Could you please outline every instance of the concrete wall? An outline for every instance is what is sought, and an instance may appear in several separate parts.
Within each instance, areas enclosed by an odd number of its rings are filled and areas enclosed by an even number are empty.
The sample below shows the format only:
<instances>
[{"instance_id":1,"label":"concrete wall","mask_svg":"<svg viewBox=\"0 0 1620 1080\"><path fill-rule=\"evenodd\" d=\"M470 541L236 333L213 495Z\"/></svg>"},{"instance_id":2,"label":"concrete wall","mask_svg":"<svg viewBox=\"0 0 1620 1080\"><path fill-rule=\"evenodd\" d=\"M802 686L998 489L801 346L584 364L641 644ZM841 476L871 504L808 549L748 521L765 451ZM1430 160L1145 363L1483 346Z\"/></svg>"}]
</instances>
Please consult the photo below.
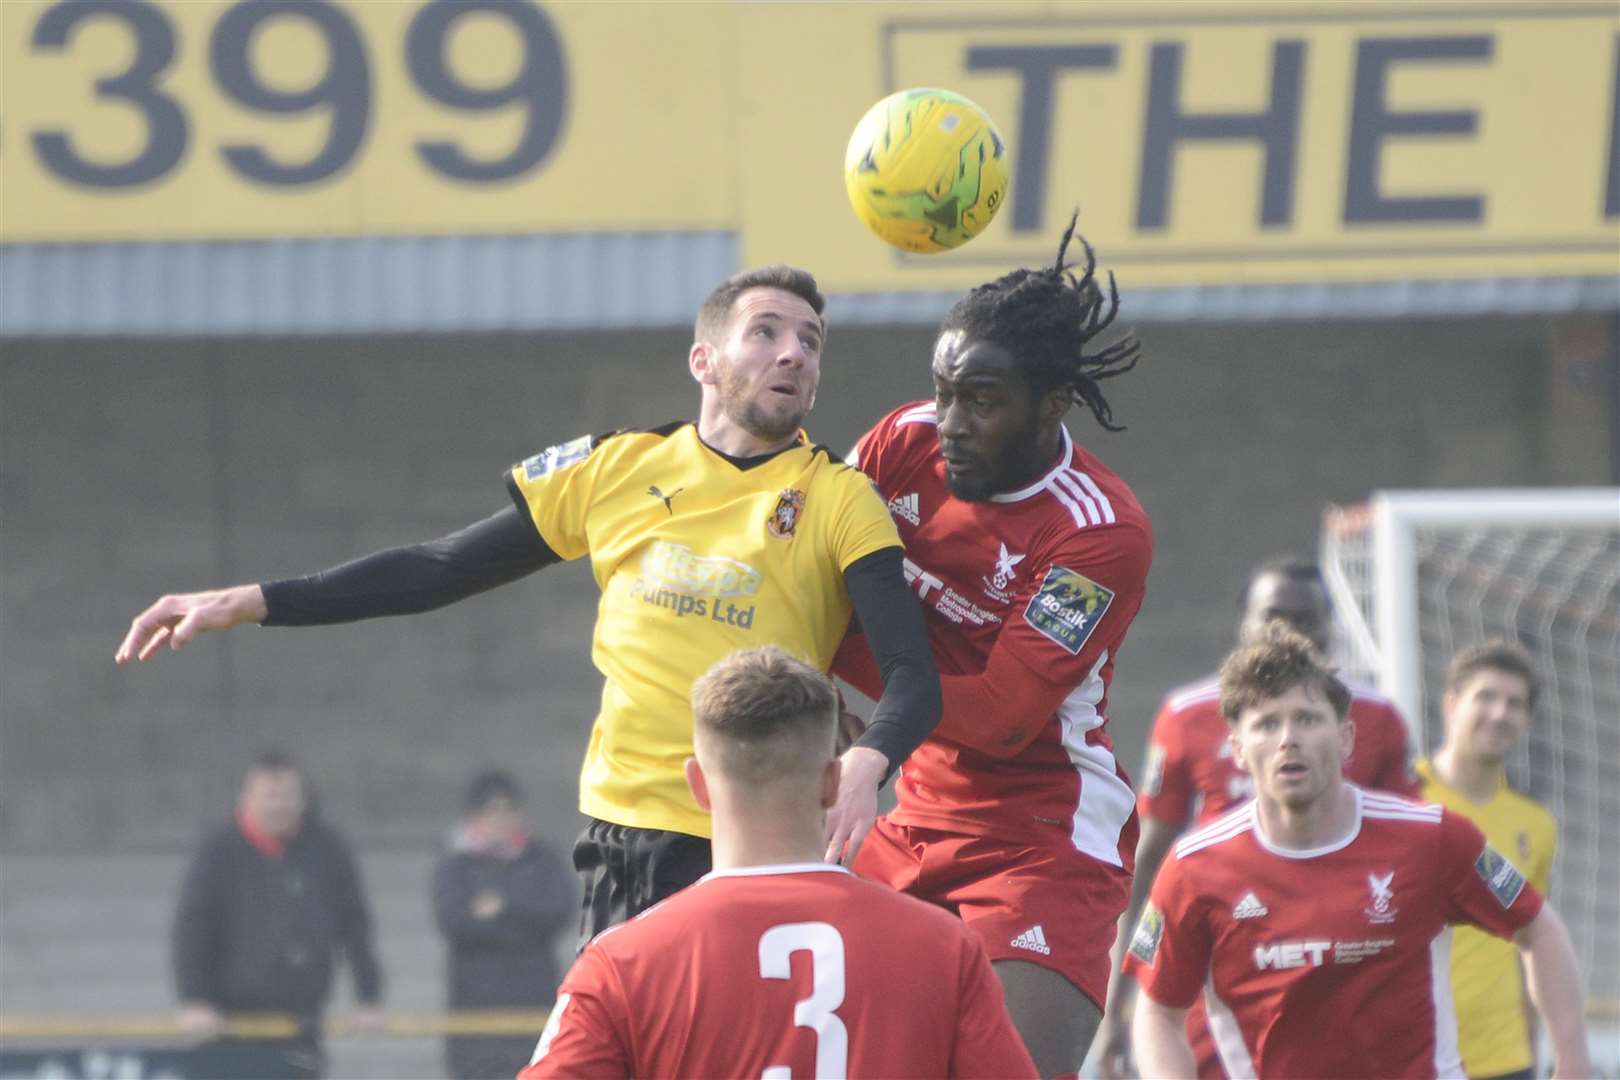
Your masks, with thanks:
<instances>
[{"instance_id":1,"label":"concrete wall","mask_svg":"<svg viewBox=\"0 0 1620 1080\"><path fill-rule=\"evenodd\" d=\"M499 474L509 462L576 434L692 416L697 394L684 370L684 333L584 336L6 344L0 378L0 853L178 853L224 814L246 756L264 744L287 744L307 757L329 815L369 849L426 849L437 842L471 770L498 760L526 775L543 832L561 846L576 832L576 773L600 685L587 654L596 590L583 565L564 566L429 616L307 631L244 629L198 640L186 654L123 670L110 660L132 614L161 592L302 573L393 543L435 537L506 505ZM1120 660L1112 723L1127 767L1136 768L1145 726L1165 689L1208 671L1229 643L1236 595L1249 563L1282 550L1314 551L1321 507L1384 487L1613 482L1613 326L1527 318L1456 321L1145 327L1142 366L1106 386L1126 433L1110 436L1076 413L1070 428L1133 483L1154 519L1159 544L1147 602ZM926 329L835 330L812 434L842 450L885 407L928 394ZM1596 342L1589 362L1568 360L1570 340Z\"/></svg>"}]
</instances>

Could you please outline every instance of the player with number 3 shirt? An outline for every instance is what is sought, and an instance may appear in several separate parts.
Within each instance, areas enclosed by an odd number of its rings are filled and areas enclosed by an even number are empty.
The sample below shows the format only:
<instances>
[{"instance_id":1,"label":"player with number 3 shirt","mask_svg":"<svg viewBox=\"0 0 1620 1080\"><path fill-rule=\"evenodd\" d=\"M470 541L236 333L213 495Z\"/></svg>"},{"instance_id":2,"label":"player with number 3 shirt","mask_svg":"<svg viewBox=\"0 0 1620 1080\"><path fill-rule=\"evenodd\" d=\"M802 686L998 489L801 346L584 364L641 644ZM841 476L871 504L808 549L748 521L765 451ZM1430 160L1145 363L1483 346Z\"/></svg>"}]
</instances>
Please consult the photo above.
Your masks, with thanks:
<instances>
[{"instance_id":1,"label":"player with number 3 shirt","mask_svg":"<svg viewBox=\"0 0 1620 1080\"><path fill-rule=\"evenodd\" d=\"M688 780L699 803L712 809L715 870L696 884L591 941L563 982L548 1024L520 1080L567 1076L614 1077L1031 1077L1035 1069L1008 1017L1001 989L982 949L966 926L945 911L820 861L823 813L836 797L840 764L834 756L835 690L827 678L776 648L736 653L716 665L693 688L696 758L687 764Z\"/></svg>"}]
</instances>

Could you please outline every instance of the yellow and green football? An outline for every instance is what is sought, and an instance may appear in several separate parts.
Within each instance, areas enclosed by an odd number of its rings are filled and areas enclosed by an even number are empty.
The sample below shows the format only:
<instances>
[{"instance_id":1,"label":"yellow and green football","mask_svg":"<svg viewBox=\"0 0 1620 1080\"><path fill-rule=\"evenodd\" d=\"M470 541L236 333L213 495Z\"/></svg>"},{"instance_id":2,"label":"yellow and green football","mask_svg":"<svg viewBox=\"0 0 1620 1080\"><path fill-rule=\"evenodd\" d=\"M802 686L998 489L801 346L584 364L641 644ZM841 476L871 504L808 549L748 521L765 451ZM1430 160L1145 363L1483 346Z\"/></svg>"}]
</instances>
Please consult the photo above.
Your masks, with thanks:
<instances>
[{"instance_id":1,"label":"yellow and green football","mask_svg":"<svg viewBox=\"0 0 1620 1080\"><path fill-rule=\"evenodd\" d=\"M856 214L871 231L892 245L909 252L934 253L957 248L983 231L1006 200L1009 172L1007 145L988 114L968 98L940 88L914 88L892 94L877 103L861 118L849 142L845 160L845 187Z\"/></svg>"}]
</instances>

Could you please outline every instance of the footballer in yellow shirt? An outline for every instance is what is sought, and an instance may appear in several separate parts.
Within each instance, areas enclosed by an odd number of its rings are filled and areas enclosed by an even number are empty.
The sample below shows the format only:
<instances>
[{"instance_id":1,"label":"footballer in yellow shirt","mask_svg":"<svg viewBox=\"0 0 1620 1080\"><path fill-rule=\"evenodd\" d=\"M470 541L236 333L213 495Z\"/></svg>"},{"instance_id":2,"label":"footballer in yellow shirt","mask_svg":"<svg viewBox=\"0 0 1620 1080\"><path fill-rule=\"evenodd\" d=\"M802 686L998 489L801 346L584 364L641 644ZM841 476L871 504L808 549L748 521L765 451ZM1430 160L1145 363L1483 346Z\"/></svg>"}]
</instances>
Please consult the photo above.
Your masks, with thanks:
<instances>
[{"instance_id":1,"label":"footballer in yellow shirt","mask_svg":"<svg viewBox=\"0 0 1620 1080\"><path fill-rule=\"evenodd\" d=\"M918 601L905 580L901 542L885 505L865 476L807 440L800 426L815 401L825 332L823 297L810 273L780 264L734 275L711 292L699 309L686 364L701 393L697 421L561 443L515 466L505 477L514 504L483 520L432 542L392 548L305 577L162 597L137 616L114 658L120 663L153 658L164 644L179 650L199 632L243 625L319 625L432 610L567 559L589 555L602 593L591 653L606 682L582 774L581 807L593 818L573 850L585 890L583 940L694 882L711 868L710 823L685 787L684 761L692 753L691 682L734 650L776 644L824 670L855 615L883 658L883 692L867 725L840 758L839 791L826 819L827 858L849 858L873 823L881 783L935 727L940 715L940 686Z\"/></svg>"},{"instance_id":2,"label":"footballer in yellow shirt","mask_svg":"<svg viewBox=\"0 0 1620 1080\"><path fill-rule=\"evenodd\" d=\"M1542 805L1507 786L1504 762L1529 728L1536 690L1534 669L1528 655L1517 647L1497 640L1463 650L1452 662L1442 703L1445 737L1433 757L1416 763L1424 798L1464 815L1479 828L1492 848L1506 856L1543 895L1548 894L1557 838L1556 820ZM1477 1079L1529 1075L1534 1063L1527 996L1516 945L1467 925L1455 926L1451 946L1451 982L1458 1027L1459 1050L1467 1075Z\"/></svg>"},{"instance_id":3,"label":"footballer in yellow shirt","mask_svg":"<svg viewBox=\"0 0 1620 1080\"><path fill-rule=\"evenodd\" d=\"M759 463L739 462L706 446L691 423L582 439L556 446L512 468L509 484L548 546L565 560L588 555L601 595L591 657L606 681L581 776L581 811L622 825L710 836L709 815L697 806L684 778L684 760L693 753L689 688L717 659L737 650L775 644L825 672L850 623L851 603L840 575L856 560L900 542L892 518L864 475L805 439Z\"/></svg>"}]
</instances>

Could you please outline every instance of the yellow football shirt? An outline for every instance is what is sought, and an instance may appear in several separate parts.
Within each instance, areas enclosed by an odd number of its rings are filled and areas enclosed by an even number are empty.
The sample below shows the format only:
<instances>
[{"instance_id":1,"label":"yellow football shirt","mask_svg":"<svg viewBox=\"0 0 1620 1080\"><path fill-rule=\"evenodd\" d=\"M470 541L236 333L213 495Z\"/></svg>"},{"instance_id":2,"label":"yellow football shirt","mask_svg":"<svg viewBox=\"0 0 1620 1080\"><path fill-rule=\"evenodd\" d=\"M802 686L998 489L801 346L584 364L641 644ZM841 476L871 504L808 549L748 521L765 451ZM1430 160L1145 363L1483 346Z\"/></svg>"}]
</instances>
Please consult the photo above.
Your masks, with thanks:
<instances>
[{"instance_id":1,"label":"yellow football shirt","mask_svg":"<svg viewBox=\"0 0 1620 1080\"><path fill-rule=\"evenodd\" d=\"M1513 943L1470 926L1458 926L1453 929L1451 979L1458 1026L1459 1048L1467 1075L1492 1076L1528 1069L1532 1062L1518 949ZM1438 779L1428 759L1417 762L1423 797L1464 815L1482 831L1491 847L1505 855L1545 895L1548 891L1557 838L1555 818L1543 806L1503 784L1488 803L1476 803Z\"/></svg>"},{"instance_id":2,"label":"yellow football shirt","mask_svg":"<svg viewBox=\"0 0 1620 1080\"><path fill-rule=\"evenodd\" d=\"M849 624L853 609L841 574L856 560L901 541L883 502L865 475L806 441L747 468L705 446L691 422L652 430L624 432L563 443L512 467L508 485L548 546L566 560L588 555L601 593L591 655L605 682L581 775L580 810L596 818L621 825L710 836L710 817L696 805L684 781L684 761L692 753L691 684L719 658L740 649L774 644L825 671Z\"/></svg>"}]
</instances>

